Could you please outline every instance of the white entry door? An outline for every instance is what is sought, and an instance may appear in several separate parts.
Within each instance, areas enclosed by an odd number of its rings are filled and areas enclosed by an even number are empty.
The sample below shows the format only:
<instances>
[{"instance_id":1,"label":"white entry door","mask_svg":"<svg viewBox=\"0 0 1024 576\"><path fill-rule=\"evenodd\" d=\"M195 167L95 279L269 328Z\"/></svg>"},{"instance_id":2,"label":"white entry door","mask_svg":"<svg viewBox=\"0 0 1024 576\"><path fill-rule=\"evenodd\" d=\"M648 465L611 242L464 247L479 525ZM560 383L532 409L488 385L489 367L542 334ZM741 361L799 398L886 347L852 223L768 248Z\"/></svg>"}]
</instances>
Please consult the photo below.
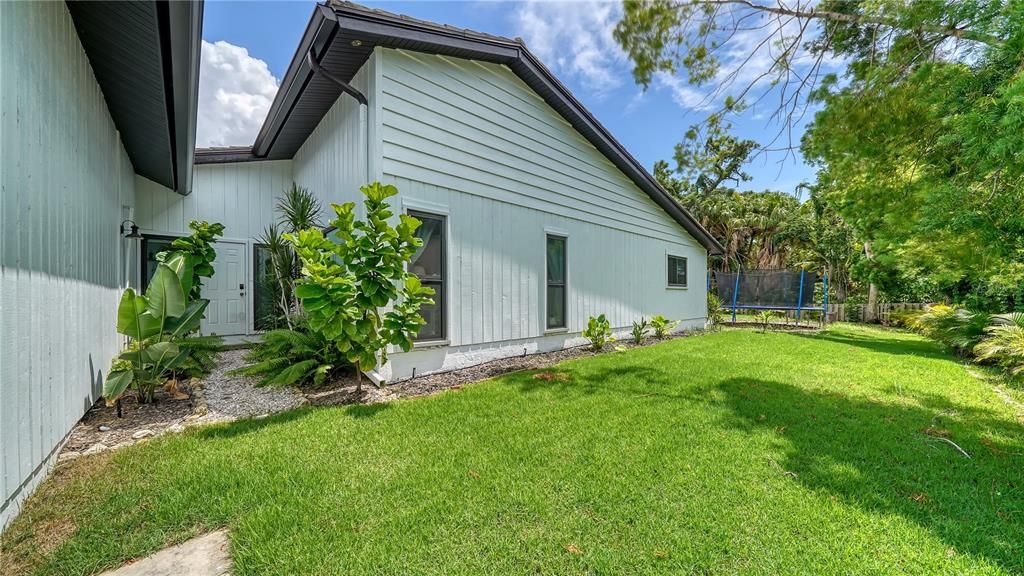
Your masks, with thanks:
<instances>
[{"instance_id":1,"label":"white entry door","mask_svg":"<svg viewBox=\"0 0 1024 576\"><path fill-rule=\"evenodd\" d=\"M222 336L246 334L247 323L246 316L246 245L242 243L223 241L218 241L214 245L217 255L213 265L215 273L211 278L203 279L202 296L210 301L201 328L203 335L218 335Z\"/></svg>"}]
</instances>

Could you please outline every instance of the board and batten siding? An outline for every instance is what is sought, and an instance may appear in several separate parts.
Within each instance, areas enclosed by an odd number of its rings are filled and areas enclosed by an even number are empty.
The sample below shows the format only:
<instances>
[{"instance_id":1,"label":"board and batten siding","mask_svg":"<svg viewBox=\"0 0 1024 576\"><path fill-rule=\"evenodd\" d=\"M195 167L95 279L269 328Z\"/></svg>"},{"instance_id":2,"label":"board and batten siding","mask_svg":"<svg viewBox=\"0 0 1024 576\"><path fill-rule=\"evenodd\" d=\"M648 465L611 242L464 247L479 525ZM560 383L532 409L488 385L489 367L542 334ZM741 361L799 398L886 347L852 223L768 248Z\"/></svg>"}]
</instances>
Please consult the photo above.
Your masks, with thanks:
<instances>
[{"instance_id":1,"label":"board and batten siding","mask_svg":"<svg viewBox=\"0 0 1024 576\"><path fill-rule=\"evenodd\" d=\"M330 203L357 202L357 214L362 214L360 186L380 177L367 177L368 157L367 140L374 142L376 135L372 129L367 133L368 126L373 126L375 121L373 89L374 85L375 58L371 56L349 83L370 99L370 110L361 110L362 106L353 98L345 93L340 96L297 152L293 160L294 179L297 184L310 190L323 204L325 220L333 216ZM373 165L375 154L370 152L370 172L377 173Z\"/></svg>"},{"instance_id":2,"label":"board and batten siding","mask_svg":"<svg viewBox=\"0 0 1024 576\"><path fill-rule=\"evenodd\" d=\"M0 181L0 399L0 493L0 528L7 525L28 495L47 472L72 427L100 395L104 375L122 343L115 326L119 289L127 277L125 256L132 242L120 239L117 228L134 203L134 170L122 145L64 2L0 2Z\"/></svg>"},{"instance_id":3,"label":"board and batten siding","mask_svg":"<svg viewBox=\"0 0 1024 576\"><path fill-rule=\"evenodd\" d=\"M430 211L430 205L448 217L448 347L392 355L392 365L384 376L392 379L462 366L502 356L555 349L582 343L579 333L591 315L606 314L616 331L625 331L634 320L658 314L683 321L679 328L702 328L706 314L706 249L505 66L380 48L374 53L378 74L370 110L377 109L375 130L380 133L379 163L384 181L397 185L404 208ZM568 234L567 332L553 335L544 328L546 234L551 231ZM667 288L667 255L687 257L689 288Z\"/></svg>"},{"instance_id":4,"label":"board and batten siding","mask_svg":"<svg viewBox=\"0 0 1024 576\"><path fill-rule=\"evenodd\" d=\"M275 209L278 199L292 183L292 160L198 165L194 167L192 193L184 196L141 176L137 176L137 222L144 233L181 235L189 233L188 225L191 220L203 220L222 223L225 227L224 238L243 240L258 238L267 226L277 220Z\"/></svg>"}]
</instances>

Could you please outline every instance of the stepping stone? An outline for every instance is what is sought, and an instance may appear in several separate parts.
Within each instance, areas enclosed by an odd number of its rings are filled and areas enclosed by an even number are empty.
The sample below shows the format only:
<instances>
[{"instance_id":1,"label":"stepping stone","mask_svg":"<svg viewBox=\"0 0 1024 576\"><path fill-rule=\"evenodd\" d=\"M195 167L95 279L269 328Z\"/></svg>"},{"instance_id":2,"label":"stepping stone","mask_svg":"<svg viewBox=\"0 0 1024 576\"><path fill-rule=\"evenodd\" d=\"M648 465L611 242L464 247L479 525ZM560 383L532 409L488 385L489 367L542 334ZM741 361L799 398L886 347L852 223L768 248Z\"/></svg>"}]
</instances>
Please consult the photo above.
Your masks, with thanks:
<instances>
[{"instance_id":1,"label":"stepping stone","mask_svg":"<svg viewBox=\"0 0 1024 576\"><path fill-rule=\"evenodd\" d=\"M219 530L190 540L178 545L163 550L145 558L111 571L105 572L100 576L225 576L231 573L231 560L229 552L229 542L226 530Z\"/></svg>"}]
</instances>

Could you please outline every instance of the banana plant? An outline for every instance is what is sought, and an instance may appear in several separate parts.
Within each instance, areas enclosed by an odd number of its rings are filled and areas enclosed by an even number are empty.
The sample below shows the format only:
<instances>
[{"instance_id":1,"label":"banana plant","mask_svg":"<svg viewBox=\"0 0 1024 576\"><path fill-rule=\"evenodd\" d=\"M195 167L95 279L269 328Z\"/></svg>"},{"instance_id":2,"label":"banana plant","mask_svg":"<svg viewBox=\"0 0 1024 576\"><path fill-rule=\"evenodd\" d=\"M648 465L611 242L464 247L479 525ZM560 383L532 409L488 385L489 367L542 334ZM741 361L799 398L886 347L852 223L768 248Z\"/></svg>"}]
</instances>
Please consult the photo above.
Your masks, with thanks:
<instances>
[{"instance_id":1,"label":"banana plant","mask_svg":"<svg viewBox=\"0 0 1024 576\"><path fill-rule=\"evenodd\" d=\"M188 258L181 253L172 254L159 264L144 295L138 294L130 287L124 291L118 308L117 331L131 339L128 349L121 354L108 374L103 387L103 395L108 405L113 405L134 382L141 403L151 402L156 388L160 383L163 374L181 364L189 355L175 341L198 329L209 301L204 299L188 300L187 296L193 287L193 270Z\"/></svg>"}]
</instances>

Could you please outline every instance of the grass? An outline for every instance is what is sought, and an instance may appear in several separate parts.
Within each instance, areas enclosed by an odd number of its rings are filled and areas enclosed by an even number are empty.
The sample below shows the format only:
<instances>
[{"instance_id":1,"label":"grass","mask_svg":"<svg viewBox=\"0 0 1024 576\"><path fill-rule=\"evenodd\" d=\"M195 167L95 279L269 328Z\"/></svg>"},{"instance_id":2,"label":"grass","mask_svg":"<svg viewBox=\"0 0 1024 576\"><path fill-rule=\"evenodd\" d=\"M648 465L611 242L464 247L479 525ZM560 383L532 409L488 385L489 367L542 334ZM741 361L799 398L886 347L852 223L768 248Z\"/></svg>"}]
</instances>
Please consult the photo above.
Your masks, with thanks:
<instances>
[{"instance_id":1,"label":"grass","mask_svg":"<svg viewBox=\"0 0 1024 576\"><path fill-rule=\"evenodd\" d=\"M1 573L90 574L222 525L230 528L237 574L639 574L691 573L1024 574L1024 430L1019 413L959 363L916 335L838 324L820 335L733 330L560 364L546 379L524 372L431 397L376 406L291 411L269 418L200 429L60 467L4 536ZM972 455L968 460L939 437L947 437Z\"/></svg>"}]
</instances>

